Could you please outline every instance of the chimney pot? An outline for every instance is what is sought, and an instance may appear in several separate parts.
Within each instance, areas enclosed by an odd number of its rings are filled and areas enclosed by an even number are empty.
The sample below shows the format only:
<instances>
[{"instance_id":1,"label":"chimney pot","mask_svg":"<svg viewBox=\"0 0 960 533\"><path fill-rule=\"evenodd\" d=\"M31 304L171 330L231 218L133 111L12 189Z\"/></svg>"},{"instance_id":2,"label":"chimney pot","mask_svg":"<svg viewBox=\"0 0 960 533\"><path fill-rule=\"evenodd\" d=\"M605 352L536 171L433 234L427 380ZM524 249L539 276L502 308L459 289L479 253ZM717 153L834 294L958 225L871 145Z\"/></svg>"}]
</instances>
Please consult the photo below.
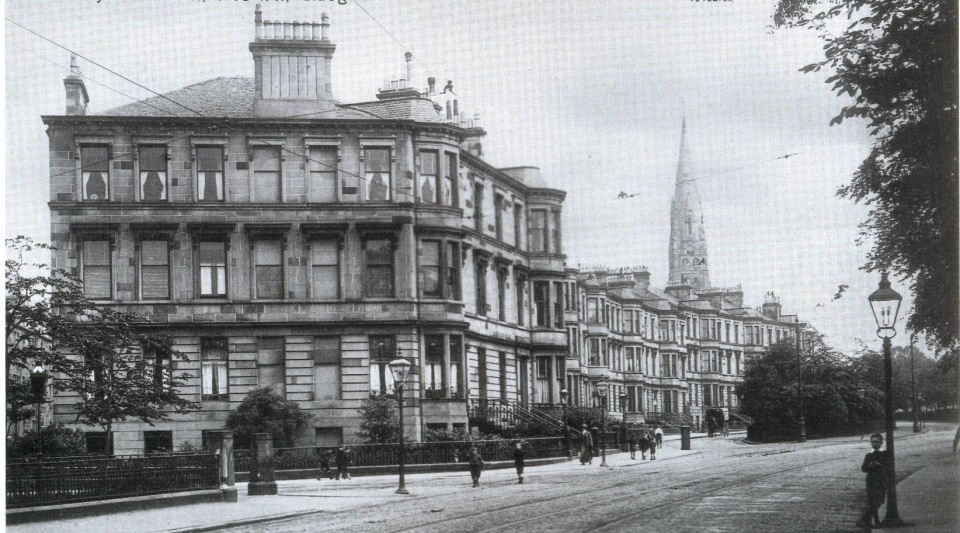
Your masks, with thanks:
<instances>
[{"instance_id":1,"label":"chimney pot","mask_svg":"<svg viewBox=\"0 0 960 533\"><path fill-rule=\"evenodd\" d=\"M435 94L435 87L436 81L434 77L429 77L427 81L428 81L428 93L432 95L433 94Z\"/></svg>"},{"instance_id":2,"label":"chimney pot","mask_svg":"<svg viewBox=\"0 0 960 533\"><path fill-rule=\"evenodd\" d=\"M329 29L328 16L326 12L321 13L321 26L322 34L321 41L329 41Z\"/></svg>"},{"instance_id":3,"label":"chimney pot","mask_svg":"<svg viewBox=\"0 0 960 533\"><path fill-rule=\"evenodd\" d=\"M295 21L291 23L293 28L292 38L296 40L303 40L303 35L302 26L299 21Z\"/></svg>"}]
</instances>

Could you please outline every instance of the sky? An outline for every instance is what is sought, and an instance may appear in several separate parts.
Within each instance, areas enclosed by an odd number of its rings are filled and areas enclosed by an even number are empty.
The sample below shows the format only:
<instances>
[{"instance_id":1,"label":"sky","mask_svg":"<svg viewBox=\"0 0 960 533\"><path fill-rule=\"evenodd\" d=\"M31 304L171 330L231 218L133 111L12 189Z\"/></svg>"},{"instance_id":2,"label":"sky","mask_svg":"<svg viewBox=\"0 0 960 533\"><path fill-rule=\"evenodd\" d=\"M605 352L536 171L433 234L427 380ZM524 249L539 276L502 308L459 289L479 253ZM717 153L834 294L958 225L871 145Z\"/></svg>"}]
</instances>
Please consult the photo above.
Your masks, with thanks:
<instances>
[{"instance_id":1,"label":"sky","mask_svg":"<svg viewBox=\"0 0 960 533\"><path fill-rule=\"evenodd\" d=\"M568 191L563 211L565 252L570 266L648 266L654 286L667 282L670 202L675 180L682 118L686 117L694 170L702 200L712 284L723 287L741 285L747 306L758 307L769 290L779 297L785 314L797 314L818 329L833 347L852 353L861 347L880 348L867 298L878 286L879 274L862 272L869 243L857 246L858 227L868 209L835 196L868 153L871 140L863 123L851 120L830 128L829 121L848 102L830 92L825 73L802 74L797 70L822 58L822 43L810 30L771 30L773 0L710 2L685 0L544 2L475 0L292 0L261 2L265 20L316 21L327 11L337 49L333 61L333 94L343 103L373 100L384 79L404 77L404 51L415 54L414 85L425 86L427 76L453 81L462 109L482 116L485 158L494 166L538 166L551 187ZM247 46L253 38L254 0L87 0L7 1L4 16L160 94L219 76L253 76L253 60ZM49 241L47 140L40 115L63 115L68 52L5 21L5 234ZM154 94L81 59L79 63L91 100L88 113L100 112ZM909 313L911 299L905 281L892 280L905 298L900 316ZM840 298L834 299L840 285L848 285ZM637 196L618 200L620 191Z\"/></svg>"}]
</instances>

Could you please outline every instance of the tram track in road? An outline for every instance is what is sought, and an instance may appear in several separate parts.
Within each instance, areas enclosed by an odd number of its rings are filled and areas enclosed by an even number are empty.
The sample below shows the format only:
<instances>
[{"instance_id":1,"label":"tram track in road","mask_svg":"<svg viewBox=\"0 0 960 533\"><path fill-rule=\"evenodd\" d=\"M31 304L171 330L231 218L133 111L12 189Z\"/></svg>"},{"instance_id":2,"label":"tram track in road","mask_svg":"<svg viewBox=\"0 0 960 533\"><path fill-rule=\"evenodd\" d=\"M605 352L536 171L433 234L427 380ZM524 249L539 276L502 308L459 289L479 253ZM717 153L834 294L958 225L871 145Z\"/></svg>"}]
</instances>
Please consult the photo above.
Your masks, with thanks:
<instances>
[{"instance_id":1,"label":"tram track in road","mask_svg":"<svg viewBox=\"0 0 960 533\"><path fill-rule=\"evenodd\" d=\"M494 527L472 531L476 533L505 530L544 519L594 508L598 505L608 506L612 503L634 499L653 494L663 494L692 487L713 484L725 479L726 475L742 471L743 467L735 456L724 456L735 461L719 469L712 466L709 477L684 480L674 484L662 484L646 489L625 491L624 488L637 486L639 477L634 476L600 487L591 488L589 492L576 494L579 505L506 523L499 523ZM392 530L388 533L401 533L421 530L438 526L460 522L483 523L484 517L516 510L526 507L539 506L571 498L573 494L567 492L554 496L505 506L487 510L463 513L453 517L416 524L406 528ZM729 488L753 483L759 480L808 467L836 461L846 461L848 458L834 458L821 461L817 461L758 475L754 475L734 483L728 483L705 490L698 491L693 495L681 498L673 498L662 504L644 507L643 513L647 513L658 508L671 506L684 501ZM702 465L691 465L691 467L668 472L673 476L687 476L703 472ZM619 519L587 531L599 531L611 524L623 522ZM501 498L484 498L481 503ZM634 517L641 513L634 513L623 520ZM583 502L584 497L589 498L588 502ZM516 497L508 494L505 498ZM615 496L610 496L609 492L614 492Z\"/></svg>"}]
</instances>

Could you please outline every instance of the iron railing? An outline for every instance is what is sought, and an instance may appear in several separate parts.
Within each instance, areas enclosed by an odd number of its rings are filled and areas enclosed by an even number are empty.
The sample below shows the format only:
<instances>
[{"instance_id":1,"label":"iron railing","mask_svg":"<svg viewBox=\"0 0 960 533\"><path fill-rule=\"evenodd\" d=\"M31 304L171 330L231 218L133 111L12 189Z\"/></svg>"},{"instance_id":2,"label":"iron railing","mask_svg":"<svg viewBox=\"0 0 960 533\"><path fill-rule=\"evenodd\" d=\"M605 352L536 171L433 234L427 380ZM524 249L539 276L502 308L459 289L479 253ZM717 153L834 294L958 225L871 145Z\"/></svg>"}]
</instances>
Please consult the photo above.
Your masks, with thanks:
<instances>
[{"instance_id":1,"label":"iron railing","mask_svg":"<svg viewBox=\"0 0 960 533\"><path fill-rule=\"evenodd\" d=\"M476 447L485 461L497 461L512 460L516 440L485 440L481 441L457 441L414 443L407 443L405 461L407 465L453 463L464 462L471 447ZM337 447L296 447L292 448L275 448L274 470L321 469L325 460L330 468L335 468ZM385 466L398 465L399 445L395 443L350 445L350 467ZM564 456L564 442L562 437L523 439L525 454L528 459ZM235 471L248 473L251 458L247 450L238 450L235 454Z\"/></svg>"},{"instance_id":2,"label":"iron railing","mask_svg":"<svg viewBox=\"0 0 960 533\"><path fill-rule=\"evenodd\" d=\"M6 464L6 508L14 508L120 498L195 490L214 489L219 486L219 474L217 456L210 454L179 454L171 455L130 456L119 458L71 458L67 460L34 460Z\"/></svg>"}]
</instances>

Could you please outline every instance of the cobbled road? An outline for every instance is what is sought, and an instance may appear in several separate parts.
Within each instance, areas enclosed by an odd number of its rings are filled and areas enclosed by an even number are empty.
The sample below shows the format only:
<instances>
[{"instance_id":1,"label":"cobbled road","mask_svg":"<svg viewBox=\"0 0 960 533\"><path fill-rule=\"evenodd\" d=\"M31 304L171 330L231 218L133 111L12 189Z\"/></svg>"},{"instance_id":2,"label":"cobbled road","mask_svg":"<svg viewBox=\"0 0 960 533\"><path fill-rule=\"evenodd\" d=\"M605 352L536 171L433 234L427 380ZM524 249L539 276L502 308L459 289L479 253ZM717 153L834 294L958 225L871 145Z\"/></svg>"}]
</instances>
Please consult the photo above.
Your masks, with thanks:
<instances>
[{"instance_id":1,"label":"cobbled road","mask_svg":"<svg viewBox=\"0 0 960 533\"><path fill-rule=\"evenodd\" d=\"M427 474L409 477L410 497L391 494L396 485L387 478L356 478L347 482L311 481L291 487L292 495L342 499L336 510L228 529L237 532L316 532L320 531L395 532L547 532L570 531L593 532L640 531L682 533L864 531L854 526L865 500L863 475L858 467L870 444L859 437L760 445L744 444L742 437L694 439L692 452L680 452L679 441L668 441L656 461L631 460L623 453L609 457L610 468L598 468L599 458L586 467L574 462L528 469L524 485L517 484L512 469L484 472L480 488L471 488L468 473ZM949 450L952 433L944 427L897 439L897 473L900 480Z\"/></svg>"}]
</instances>

